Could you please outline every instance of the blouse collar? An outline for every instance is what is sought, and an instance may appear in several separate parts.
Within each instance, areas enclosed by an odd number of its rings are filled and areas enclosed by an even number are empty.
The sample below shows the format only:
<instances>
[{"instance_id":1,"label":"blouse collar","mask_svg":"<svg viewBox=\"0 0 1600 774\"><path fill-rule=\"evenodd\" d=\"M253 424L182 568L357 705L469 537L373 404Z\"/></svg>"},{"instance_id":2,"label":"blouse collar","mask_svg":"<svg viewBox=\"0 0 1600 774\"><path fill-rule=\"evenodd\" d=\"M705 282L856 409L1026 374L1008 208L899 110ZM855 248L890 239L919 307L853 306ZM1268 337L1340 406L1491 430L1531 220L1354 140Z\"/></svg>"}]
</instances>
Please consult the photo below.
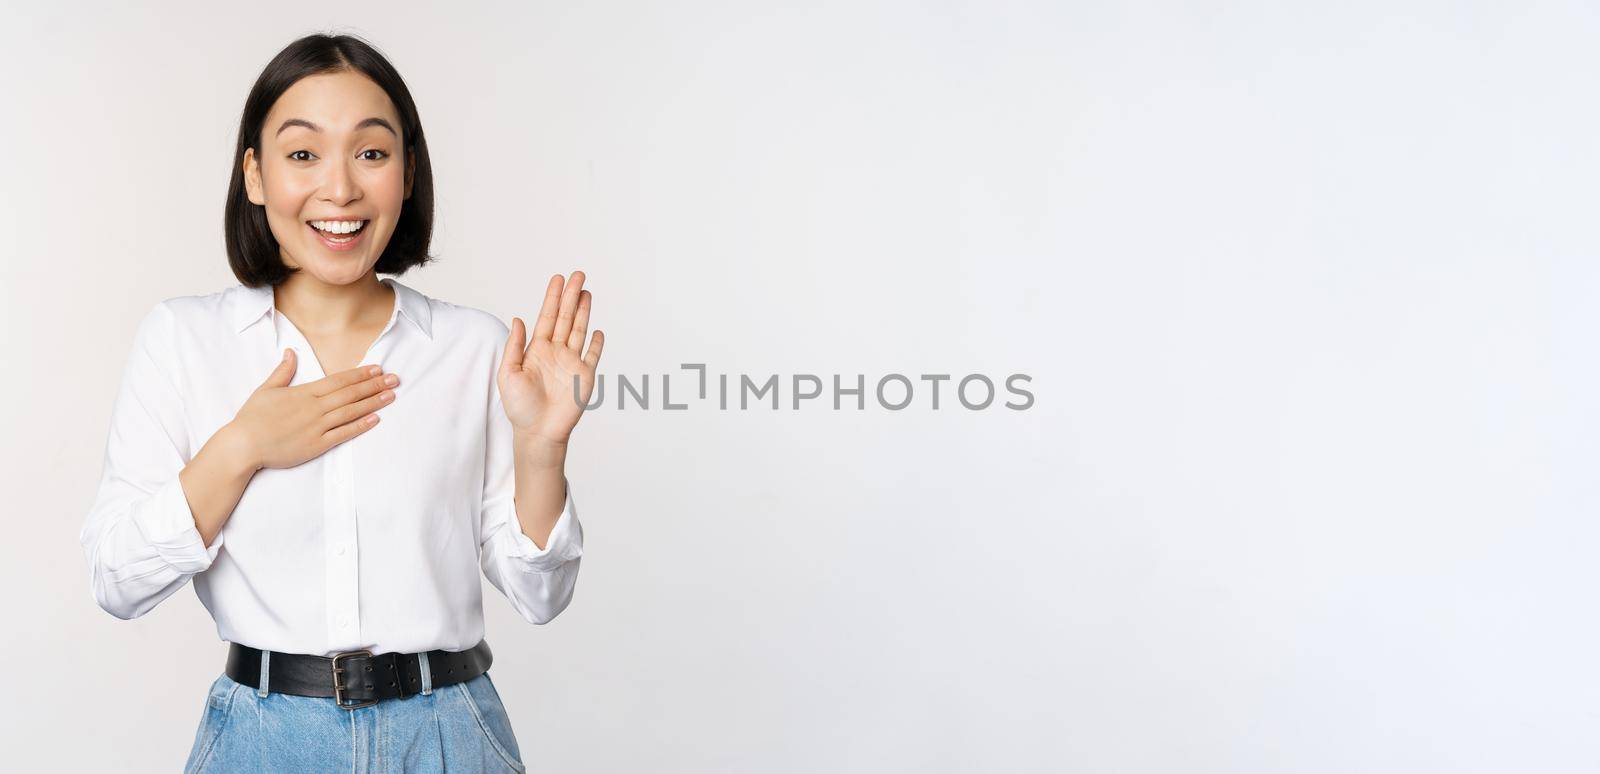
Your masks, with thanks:
<instances>
[{"instance_id":1,"label":"blouse collar","mask_svg":"<svg viewBox=\"0 0 1600 774\"><path fill-rule=\"evenodd\" d=\"M274 310L275 290L271 284L253 288L240 284L235 289L232 323L235 333L241 333L269 312ZM431 313L428 297L391 277L386 277L379 280L391 286L395 293L399 314L408 320L431 340Z\"/></svg>"}]
</instances>

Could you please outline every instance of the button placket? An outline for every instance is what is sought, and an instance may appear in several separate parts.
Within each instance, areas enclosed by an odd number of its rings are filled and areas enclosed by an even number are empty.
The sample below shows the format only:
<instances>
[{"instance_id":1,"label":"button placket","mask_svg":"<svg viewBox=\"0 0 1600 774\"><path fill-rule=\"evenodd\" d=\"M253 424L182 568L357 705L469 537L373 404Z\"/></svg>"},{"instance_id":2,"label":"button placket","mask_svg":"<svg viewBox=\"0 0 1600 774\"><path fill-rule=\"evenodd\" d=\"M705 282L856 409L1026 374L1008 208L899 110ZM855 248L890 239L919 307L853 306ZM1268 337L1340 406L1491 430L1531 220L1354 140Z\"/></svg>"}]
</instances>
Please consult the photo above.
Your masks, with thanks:
<instances>
[{"instance_id":1,"label":"button placket","mask_svg":"<svg viewBox=\"0 0 1600 774\"><path fill-rule=\"evenodd\" d=\"M325 481L325 533L327 542L326 563L327 608L333 648L344 649L359 647L360 641L359 597L359 546L349 449L346 444L339 444L326 452Z\"/></svg>"}]
</instances>

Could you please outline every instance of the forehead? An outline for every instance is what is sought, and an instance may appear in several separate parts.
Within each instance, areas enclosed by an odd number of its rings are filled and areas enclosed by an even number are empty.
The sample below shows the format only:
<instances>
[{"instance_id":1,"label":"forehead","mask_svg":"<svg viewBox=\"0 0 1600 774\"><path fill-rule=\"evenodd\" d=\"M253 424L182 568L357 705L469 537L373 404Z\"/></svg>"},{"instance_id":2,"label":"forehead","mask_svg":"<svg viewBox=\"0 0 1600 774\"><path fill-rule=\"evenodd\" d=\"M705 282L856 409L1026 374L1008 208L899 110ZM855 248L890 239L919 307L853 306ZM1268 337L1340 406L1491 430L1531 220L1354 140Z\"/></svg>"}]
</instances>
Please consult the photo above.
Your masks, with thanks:
<instances>
[{"instance_id":1,"label":"forehead","mask_svg":"<svg viewBox=\"0 0 1600 774\"><path fill-rule=\"evenodd\" d=\"M298 81L281 95L268 113L263 129L263 141L270 142L274 140L280 127L285 120L296 118L309 121L322 128L322 135L335 135L347 133L359 122L373 116L385 118L398 130L401 124L394 105L382 88L364 74L346 71L308 76ZM293 133L317 135L307 128L291 126L282 133L286 137ZM370 127L362 131L389 134L380 127Z\"/></svg>"}]
</instances>

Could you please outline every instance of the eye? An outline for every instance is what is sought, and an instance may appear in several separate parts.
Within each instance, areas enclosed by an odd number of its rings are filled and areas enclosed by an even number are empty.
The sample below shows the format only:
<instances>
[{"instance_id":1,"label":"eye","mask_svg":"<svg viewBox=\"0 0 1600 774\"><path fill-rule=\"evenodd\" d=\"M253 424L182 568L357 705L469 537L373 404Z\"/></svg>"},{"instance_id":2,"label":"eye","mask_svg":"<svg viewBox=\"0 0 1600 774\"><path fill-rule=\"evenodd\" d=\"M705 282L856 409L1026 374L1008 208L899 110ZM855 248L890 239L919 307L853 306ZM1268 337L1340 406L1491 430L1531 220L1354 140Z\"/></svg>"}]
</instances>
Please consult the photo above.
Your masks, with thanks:
<instances>
[{"instance_id":1,"label":"eye","mask_svg":"<svg viewBox=\"0 0 1600 774\"><path fill-rule=\"evenodd\" d=\"M376 149L370 149L363 152L363 156L368 153L373 153L380 154L377 158L365 159L375 161L390 157L388 152Z\"/></svg>"},{"instance_id":2,"label":"eye","mask_svg":"<svg viewBox=\"0 0 1600 774\"><path fill-rule=\"evenodd\" d=\"M304 154L311 155L309 151L299 150L291 153L288 157L293 160L300 161L307 161L311 159L304 159L296 158L297 154Z\"/></svg>"}]
</instances>

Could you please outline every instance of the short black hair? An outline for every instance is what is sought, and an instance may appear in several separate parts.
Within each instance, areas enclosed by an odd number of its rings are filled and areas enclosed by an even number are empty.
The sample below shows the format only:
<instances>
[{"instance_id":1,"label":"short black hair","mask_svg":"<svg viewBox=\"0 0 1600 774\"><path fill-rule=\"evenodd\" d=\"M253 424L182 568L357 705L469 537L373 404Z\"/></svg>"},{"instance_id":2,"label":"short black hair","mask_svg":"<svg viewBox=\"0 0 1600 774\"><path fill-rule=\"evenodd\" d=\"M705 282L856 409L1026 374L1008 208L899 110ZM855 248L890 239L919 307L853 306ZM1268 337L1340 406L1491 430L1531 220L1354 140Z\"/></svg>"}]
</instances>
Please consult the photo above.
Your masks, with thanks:
<instances>
[{"instance_id":1,"label":"short black hair","mask_svg":"<svg viewBox=\"0 0 1600 774\"><path fill-rule=\"evenodd\" d=\"M225 211L225 238L230 267L240 282L250 287L279 284L297 270L281 261L280 246L270 230L264 206L249 201L242 164L246 150L254 147L257 159L261 156L261 136L267 115L280 96L298 81L312 75L348 71L365 74L386 92L399 114L404 153L414 160L411 195L404 200L394 232L374 268L376 272L399 274L435 259L427 254L432 233L434 198L431 165L422 126L413 98L397 70L375 47L355 35L310 34L291 43L267 64L248 95L241 119Z\"/></svg>"}]
</instances>

